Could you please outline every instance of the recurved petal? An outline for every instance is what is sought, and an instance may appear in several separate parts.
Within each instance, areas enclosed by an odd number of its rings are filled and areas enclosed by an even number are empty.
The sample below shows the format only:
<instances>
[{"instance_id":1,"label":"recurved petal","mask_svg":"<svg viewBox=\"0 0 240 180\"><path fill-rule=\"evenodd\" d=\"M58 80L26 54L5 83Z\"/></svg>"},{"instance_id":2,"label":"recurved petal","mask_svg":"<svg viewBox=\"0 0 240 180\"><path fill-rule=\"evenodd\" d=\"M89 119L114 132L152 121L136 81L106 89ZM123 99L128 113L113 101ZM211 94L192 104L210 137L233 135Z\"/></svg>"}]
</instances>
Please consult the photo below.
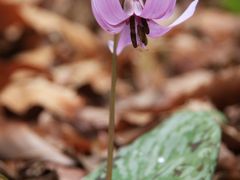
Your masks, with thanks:
<instances>
[{"instance_id":1,"label":"recurved petal","mask_svg":"<svg viewBox=\"0 0 240 180\"><path fill-rule=\"evenodd\" d=\"M148 19L161 19L161 18L170 16L172 14L176 4L176 0L147 0L144 7L142 12L140 16L145 18Z\"/></svg>"},{"instance_id":2,"label":"recurved petal","mask_svg":"<svg viewBox=\"0 0 240 180\"><path fill-rule=\"evenodd\" d=\"M126 14L122 8L119 0L91 0L92 4L92 8L94 12L94 14L96 18L100 18L110 25L117 25L125 20L130 16Z\"/></svg>"},{"instance_id":3,"label":"recurved petal","mask_svg":"<svg viewBox=\"0 0 240 180\"><path fill-rule=\"evenodd\" d=\"M92 5L93 13L95 17L96 20L101 27L101 28L110 33L115 34L119 33L123 28L125 24L124 22L117 25L112 25L105 21L96 9L93 3Z\"/></svg>"},{"instance_id":4,"label":"recurved petal","mask_svg":"<svg viewBox=\"0 0 240 180\"><path fill-rule=\"evenodd\" d=\"M154 38L162 36L167 33L167 32L171 30L171 27L167 27L159 25L159 24L152 20L149 20L148 23L150 31L149 36L150 37Z\"/></svg>"},{"instance_id":5,"label":"recurved petal","mask_svg":"<svg viewBox=\"0 0 240 180\"><path fill-rule=\"evenodd\" d=\"M180 17L175 20L169 27L174 27L185 21L191 17L192 17L196 9L197 3L198 5L199 0L194 0L183 13Z\"/></svg>"},{"instance_id":6,"label":"recurved petal","mask_svg":"<svg viewBox=\"0 0 240 180\"><path fill-rule=\"evenodd\" d=\"M165 13L163 17L160 18L167 18L171 16L174 12L176 5L176 0L171 0L167 11Z\"/></svg>"},{"instance_id":7,"label":"recurved petal","mask_svg":"<svg viewBox=\"0 0 240 180\"><path fill-rule=\"evenodd\" d=\"M194 13L199 0L194 0L183 13L180 17L176 19L173 23L168 26L162 26L158 24L154 21L153 20L149 20L148 23L150 31L149 36L152 37L158 37L163 35L169 31L176 26L190 18Z\"/></svg>"},{"instance_id":8,"label":"recurved petal","mask_svg":"<svg viewBox=\"0 0 240 180\"><path fill-rule=\"evenodd\" d=\"M131 44L130 29L129 25L126 25L122 31L120 35L120 36L117 47L117 55L119 55L125 47ZM113 53L113 45L114 47L113 41L109 41L108 46L111 52Z\"/></svg>"},{"instance_id":9,"label":"recurved petal","mask_svg":"<svg viewBox=\"0 0 240 180\"><path fill-rule=\"evenodd\" d=\"M131 41L130 32L130 26L128 25L126 25L120 35L120 36L117 48L117 54L120 54L124 48L132 43Z\"/></svg>"}]
</instances>

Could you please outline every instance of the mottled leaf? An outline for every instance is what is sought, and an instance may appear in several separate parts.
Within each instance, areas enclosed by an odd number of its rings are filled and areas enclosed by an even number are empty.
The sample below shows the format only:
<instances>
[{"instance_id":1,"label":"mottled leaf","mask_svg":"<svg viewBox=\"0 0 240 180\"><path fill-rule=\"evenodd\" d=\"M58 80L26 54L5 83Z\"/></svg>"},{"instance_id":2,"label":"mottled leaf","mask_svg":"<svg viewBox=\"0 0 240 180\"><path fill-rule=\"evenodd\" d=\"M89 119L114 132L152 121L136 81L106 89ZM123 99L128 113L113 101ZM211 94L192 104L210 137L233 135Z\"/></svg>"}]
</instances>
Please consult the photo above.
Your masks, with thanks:
<instances>
[{"instance_id":1,"label":"mottled leaf","mask_svg":"<svg viewBox=\"0 0 240 180\"><path fill-rule=\"evenodd\" d=\"M161 125L155 128L155 129L141 137L132 144L120 150L114 162L113 180L152 180L159 179L163 180L188 179L199 179L210 180L213 174L215 167L220 145L221 133L218 122L222 122L223 118L222 115L214 111L208 111L196 112L188 110L189 111L182 111L177 113L168 119ZM85 178L85 180L96 180L105 179L106 173L105 164L102 167Z\"/></svg>"}]
</instances>

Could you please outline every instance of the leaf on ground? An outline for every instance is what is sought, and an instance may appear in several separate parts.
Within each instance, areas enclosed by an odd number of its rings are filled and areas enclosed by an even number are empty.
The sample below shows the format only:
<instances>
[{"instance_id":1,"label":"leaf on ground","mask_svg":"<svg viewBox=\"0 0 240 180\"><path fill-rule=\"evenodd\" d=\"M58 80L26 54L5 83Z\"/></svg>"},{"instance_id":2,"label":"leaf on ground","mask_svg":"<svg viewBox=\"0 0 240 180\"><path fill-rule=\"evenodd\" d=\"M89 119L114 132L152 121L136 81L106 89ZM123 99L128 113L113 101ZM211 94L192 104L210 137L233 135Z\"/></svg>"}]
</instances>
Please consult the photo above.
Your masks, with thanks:
<instances>
[{"instance_id":1,"label":"leaf on ground","mask_svg":"<svg viewBox=\"0 0 240 180\"><path fill-rule=\"evenodd\" d=\"M85 174L81 169L69 167L63 166L59 166L60 165L56 166L53 166L54 170L55 168L57 172L59 177L59 180L79 180L83 178Z\"/></svg>"},{"instance_id":2,"label":"leaf on ground","mask_svg":"<svg viewBox=\"0 0 240 180\"><path fill-rule=\"evenodd\" d=\"M49 11L35 7L31 6L22 6L21 9L20 14L22 18L29 26L33 28L40 33L48 35L52 33L58 33L63 36L64 40L65 38L71 46L78 51L79 51L82 56L90 56L95 54L99 50L98 41L94 34L93 34L84 26L70 22L62 17Z\"/></svg>"},{"instance_id":3,"label":"leaf on ground","mask_svg":"<svg viewBox=\"0 0 240 180\"><path fill-rule=\"evenodd\" d=\"M109 92L109 88L111 80L110 76L110 72L99 59L95 58L91 58L93 59L85 59L80 61L76 61L72 63L65 64L58 66L54 67L52 72L54 81L60 84L62 84L68 86L72 88L80 88L86 85L90 85L96 93L103 94L105 94ZM129 88L126 84L125 82L120 79L118 79L117 92L119 94L125 94L129 92Z\"/></svg>"},{"instance_id":4,"label":"leaf on ground","mask_svg":"<svg viewBox=\"0 0 240 180\"><path fill-rule=\"evenodd\" d=\"M87 84L94 85L95 79L97 76L101 76L101 78L104 74L105 76L109 77L109 74L106 73L100 61L98 61L95 59L89 59L85 60L79 61L73 63L69 63L64 65L58 66L53 69L53 77L55 82L68 86L76 88L80 87ZM111 81L108 81L107 85L109 85Z\"/></svg>"},{"instance_id":5,"label":"leaf on ground","mask_svg":"<svg viewBox=\"0 0 240 180\"><path fill-rule=\"evenodd\" d=\"M21 24L22 22L21 16L18 14L19 8L20 7L14 4L9 4L5 2L0 1L0 16L3 17L4 17L0 22L0 28L1 30L6 28L8 26L14 24Z\"/></svg>"},{"instance_id":6,"label":"leaf on ground","mask_svg":"<svg viewBox=\"0 0 240 180\"><path fill-rule=\"evenodd\" d=\"M230 149L237 151L240 147L240 133L235 127L228 125L224 125L223 128L223 140L225 140Z\"/></svg>"},{"instance_id":7,"label":"leaf on ground","mask_svg":"<svg viewBox=\"0 0 240 180\"><path fill-rule=\"evenodd\" d=\"M186 72L190 70L194 70L200 68L208 67L217 68L223 68L235 62L237 63L239 58L239 48L236 44L239 38L240 24L239 17L233 15L223 11L210 9L206 8L199 13L198 13L193 16L186 25L185 30L180 33L178 33L174 36L167 42L169 51L170 60L169 64L171 64L173 71L178 72Z\"/></svg>"},{"instance_id":8,"label":"leaf on ground","mask_svg":"<svg viewBox=\"0 0 240 180\"><path fill-rule=\"evenodd\" d=\"M35 162L29 162L22 167L19 171L19 176L21 176L17 179L28 179L49 180L80 180L84 175L84 171L83 173L82 169L73 167L69 167L58 164L47 162L37 161L33 161Z\"/></svg>"},{"instance_id":9,"label":"leaf on ground","mask_svg":"<svg viewBox=\"0 0 240 180\"><path fill-rule=\"evenodd\" d=\"M240 179L240 161L239 156L237 156L230 150L228 148L225 144L222 144L219 156L218 164L216 174L215 172L214 180L227 179Z\"/></svg>"},{"instance_id":10,"label":"leaf on ground","mask_svg":"<svg viewBox=\"0 0 240 180\"><path fill-rule=\"evenodd\" d=\"M211 179L212 175L213 175L220 146L221 136L219 125L213 120L217 117L219 118L218 112L212 111L203 111L195 112L187 110L179 112L174 115L164 123L148 133L142 136L131 145L120 150L114 162L113 179L123 180L134 179ZM105 168L101 168L84 179L89 180L104 179L106 175Z\"/></svg>"},{"instance_id":11,"label":"leaf on ground","mask_svg":"<svg viewBox=\"0 0 240 180\"><path fill-rule=\"evenodd\" d=\"M26 124L22 123L11 123L1 122L0 141L0 157L4 159L25 159L29 160L33 159L37 159L55 162L60 164L67 165L72 165L73 161L69 158L60 152L61 151L50 144L30 129Z\"/></svg>"},{"instance_id":12,"label":"leaf on ground","mask_svg":"<svg viewBox=\"0 0 240 180\"><path fill-rule=\"evenodd\" d=\"M11 83L1 92L0 97L0 101L2 105L7 107L14 112L19 114L23 114L33 106L35 105L39 105L58 115L68 117L72 117L76 115L77 111L84 103L83 99L79 96L73 91L67 88L53 83L43 78L39 77L40 78L27 78L20 81L16 81Z\"/></svg>"},{"instance_id":13,"label":"leaf on ground","mask_svg":"<svg viewBox=\"0 0 240 180\"><path fill-rule=\"evenodd\" d=\"M77 116L79 120L75 122L75 126L76 126L83 131L86 131L92 128L99 129L103 129L107 127L108 126L109 116L109 112L107 108L103 108L90 106L87 106L83 108L78 112L78 116ZM116 125L119 120L119 118L117 114L116 117Z\"/></svg>"},{"instance_id":14,"label":"leaf on ground","mask_svg":"<svg viewBox=\"0 0 240 180\"><path fill-rule=\"evenodd\" d=\"M51 139L51 143L54 143L55 146L58 146L66 151L70 150L69 152L73 158L75 154L74 152L79 153L89 153L91 150L91 141L80 134L76 128L71 125L70 125L68 121L59 123L59 120L54 119L54 115L48 112L44 111L39 115L38 120L38 124L34 129L45 139ZM71 152L73 149L73 154Z\"/></svg>"},{"instance_id":15,"label":"leaf on ground","mask_svg":"<svg viewBox=\"0 0 240 180\"><path fill-rule=\"evenodd\" d=\"M42 0L22 0L24 1L20 0L1 0L2 2L10 4L36 4L40 2Z\"/></svg>"},{"instance_id":16,"label":"leaf on ground","mask_svg":"<svg viewBox=\"0 0 240 180\"><path fill-rule=\"evenodd\" d=\"M149 111L161 112L173 109L180 105L184 104L188 100L191 98L200 98L209 97L216 106L221 108L224 106L233 104L238 102L240 98L239 94L240 88L240 66L234 66L236 67L227 68L221 71L214 73L208 70L200 70L189 72L177 77L171 78L163 85L163 87L157 90L155 89L147 89L137 94L128 97L117 102L117 110L122 113L126 111L132 110Z\"/></svg>"},{"instance_id":17,"label":"leaf on ground","mask_svg":"<svg viewBox=\"0 0 240 180\"><path fill-rule=\"evenodd\" d=\"M47 69L48 68L52 66L54 62L55 55L54 54L53 48L49 46L43 46L36 49L25 51L17 55L15 58L18 63L30 65L34 67L43 68Z\"/></svg>"},{"instance_id":18,"label":"leaf on ground","mask_svg":"<svg viewBox=\"0 0 240 180\"><path fill-rule=\"evenodd\" d=\"M117 107L120 112L124 111L128 111L132 109L145 110L162 111L175 108L178 104L179 105L183 104L188 97L199 96L199 91L201 95L201 91L204 87L208 87L211 85L214 74L209 71L201 70L198 71L190 72L180 76L174 78L170 78L163 86L160 90L152 89L147 89L133 96L130 96L118 102L118 106Z\"/></svg>"},{"instance_id":19,"label":"leaf on ground","mask_svg":"<svg viewBox=\"0 0 240 180\"><path fill-rule=\"evenodd\" d=\"M4 176L0 174L0 180L6 180L8 179Z\"/></svg>"}]
</instances>

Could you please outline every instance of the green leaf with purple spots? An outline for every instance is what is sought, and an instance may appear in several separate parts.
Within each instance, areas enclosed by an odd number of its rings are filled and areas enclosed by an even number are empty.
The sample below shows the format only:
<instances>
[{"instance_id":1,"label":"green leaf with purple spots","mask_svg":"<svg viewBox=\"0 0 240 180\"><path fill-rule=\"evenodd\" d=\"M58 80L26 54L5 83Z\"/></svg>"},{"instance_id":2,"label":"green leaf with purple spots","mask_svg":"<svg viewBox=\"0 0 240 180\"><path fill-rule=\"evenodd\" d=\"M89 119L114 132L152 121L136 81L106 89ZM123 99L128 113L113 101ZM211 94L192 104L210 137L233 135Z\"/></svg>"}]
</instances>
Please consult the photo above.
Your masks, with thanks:
<instances>
[{"instance_id":1,"label":"green leaf with purple spots","mask_svg":"<svg viewBox=\"0 0 240 180\"><path fill-rule=\"evenodd\" d=\"M120 150L114 162L113 176L113 180L183 180L190 179L199 180L201 179L206 180L211 180L216 165L221 139L221 132L219 122L222 123L224 118L221 114L215 111L194 112L192 111L182 111L177 113L168 119L161 125L160 125L150 132L137 139L134 143ZM102 165L99 169L85 178L85 180L104 180L106 175L105 165Z\"/></svg>"}]
</instances>

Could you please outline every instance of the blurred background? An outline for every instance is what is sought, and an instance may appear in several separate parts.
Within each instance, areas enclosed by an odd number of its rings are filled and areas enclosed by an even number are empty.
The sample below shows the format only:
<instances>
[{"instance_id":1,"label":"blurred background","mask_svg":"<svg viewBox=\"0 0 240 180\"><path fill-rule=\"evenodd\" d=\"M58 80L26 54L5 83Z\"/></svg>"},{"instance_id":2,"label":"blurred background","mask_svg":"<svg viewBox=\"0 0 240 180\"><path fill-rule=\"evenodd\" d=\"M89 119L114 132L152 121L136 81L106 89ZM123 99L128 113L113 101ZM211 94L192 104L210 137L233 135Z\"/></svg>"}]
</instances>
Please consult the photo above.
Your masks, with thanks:
<instances>
[{"instance_id":1,"label":"blurred background","mask_svg":"<svg viewBox=\"0 0 240 180\"><path fill-rule=\"evenodd\" d=\"M0 178L4 179L3 175L9 179L32 180L78 180L93 170L106 158L107 150L108 101L111 76L111 54L106 45L111 36L101 30L96 23L91 11L90 0L0 0L0 152ZM161 122L163 118L185 106L197 108L217 108L228 117L229 124L222 126L223 135L220 155L214 179L234 180L240 179L240 23L239 19L240 5L239 0L201 0L194 17L157 40L149 40L149 46L145 49L138 49L128 48L118 57L118 77L117 92L116 133L115 144L117 149L128 144L141 135L153 128ZM190 0L179 0L177 11L169 21L177 17L189 4Z\"/></svg>"}]
</instances>

